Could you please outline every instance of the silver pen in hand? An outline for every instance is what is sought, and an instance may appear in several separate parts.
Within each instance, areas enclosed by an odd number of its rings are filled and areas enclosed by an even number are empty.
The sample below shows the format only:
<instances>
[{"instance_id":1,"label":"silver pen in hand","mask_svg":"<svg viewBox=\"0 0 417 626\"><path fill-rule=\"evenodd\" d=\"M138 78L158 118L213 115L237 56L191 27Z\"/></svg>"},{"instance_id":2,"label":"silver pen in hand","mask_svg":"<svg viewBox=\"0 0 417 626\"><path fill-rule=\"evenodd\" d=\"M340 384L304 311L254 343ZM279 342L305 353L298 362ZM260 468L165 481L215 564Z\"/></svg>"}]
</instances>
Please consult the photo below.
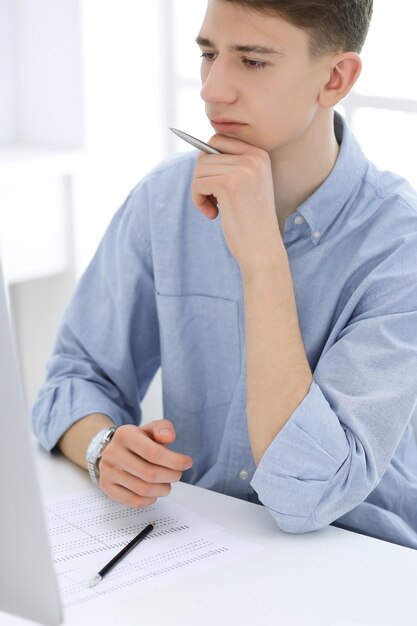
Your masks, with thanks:
<instances>
[{"instance_id":1,"label":"silver pen in hand","mask_svg":"<svg viewBox=\"0 0 417 626\"><path fill-rule=\"evenodd\" d=\"M200 150L209 154L221 154L220 151L212 147L200 140L184 132L174 128L170 128L171 131L179 137L193 146Z\"/></svg>"}]
</instances>

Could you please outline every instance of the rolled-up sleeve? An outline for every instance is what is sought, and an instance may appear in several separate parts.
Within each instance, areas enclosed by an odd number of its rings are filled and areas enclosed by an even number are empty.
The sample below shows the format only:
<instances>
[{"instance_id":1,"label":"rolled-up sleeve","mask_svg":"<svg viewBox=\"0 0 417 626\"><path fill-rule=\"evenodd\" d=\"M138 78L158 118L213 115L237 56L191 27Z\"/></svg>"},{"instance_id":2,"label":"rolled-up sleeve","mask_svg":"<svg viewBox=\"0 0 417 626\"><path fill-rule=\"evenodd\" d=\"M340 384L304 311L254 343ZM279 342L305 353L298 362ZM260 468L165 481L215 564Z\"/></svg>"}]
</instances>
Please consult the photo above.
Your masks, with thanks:
<instances>
[{"instance_id":1,"label":"rolled-up sleeve","mask_svg":"<svg viewBox=\"0 0 417 626\"><path fill-rule=\"evenodd\" d=\"M251 483L261 501L270 511L281 529L293 533L316 530L331 523L364 501L381 479L403 435L417 402L417 283L413 281L383 294L377 294L364 300L332 344L323 353L313 374L313 381L307 394L265 452L256 470Z\"/></svg>"},{"instance_id":2,"label":"rolled-up sleeve","mask_svg":"<svg viewBox=\"0 0 417 626\"><path fill-rule=\"evenodd\" d=\"M125 423L139 423L141 416L140 403L160 363L159 337L150 244L147 190L146 183L141 183L132 192L112 220L92 261L82 277L62 321L53 353L47 365L47 376L31 414L34 431L43 447L48 450L53 449L62 435L74 422L91 413L105 413L118 425Z\"/></svg>"}]
</instances>

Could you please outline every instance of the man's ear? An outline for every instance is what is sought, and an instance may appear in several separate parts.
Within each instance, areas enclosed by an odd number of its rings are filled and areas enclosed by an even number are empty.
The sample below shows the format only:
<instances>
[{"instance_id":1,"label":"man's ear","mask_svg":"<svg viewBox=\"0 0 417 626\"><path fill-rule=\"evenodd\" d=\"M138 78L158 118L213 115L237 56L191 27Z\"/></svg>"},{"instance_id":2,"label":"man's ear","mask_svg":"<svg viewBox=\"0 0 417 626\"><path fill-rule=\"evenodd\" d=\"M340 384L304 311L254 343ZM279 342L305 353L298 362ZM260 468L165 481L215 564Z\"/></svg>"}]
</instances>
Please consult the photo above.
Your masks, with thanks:
<instances>
[{"instance_id":1,"label":"man's ear","mask_svg":"<svg viewBox=\"0 0 417 626\"><path fill-rule=\"evenodd\" d=\"M331 64L329 68L329 79L322 87L319 94L318 103L322 108L329 108L334 106L349 93L361 73L362 64L360 56L354 52L346 52L335 55L331 59Z\"/></svg>"}]
</instances>

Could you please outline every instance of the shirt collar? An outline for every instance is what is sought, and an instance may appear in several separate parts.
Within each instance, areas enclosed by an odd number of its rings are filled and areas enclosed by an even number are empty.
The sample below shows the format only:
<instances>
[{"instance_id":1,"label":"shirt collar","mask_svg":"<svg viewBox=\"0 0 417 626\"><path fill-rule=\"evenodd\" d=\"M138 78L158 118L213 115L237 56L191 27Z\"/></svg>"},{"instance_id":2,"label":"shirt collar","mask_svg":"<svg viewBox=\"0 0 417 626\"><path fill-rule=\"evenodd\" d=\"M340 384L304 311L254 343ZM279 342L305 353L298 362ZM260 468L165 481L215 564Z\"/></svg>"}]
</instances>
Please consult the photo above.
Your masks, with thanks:
<instances>
[{"instance_id":1,"label":"shirt collar","mask_svg":"<svg viewBox=\"0 0 417 626\"><path fill-rule=\"evenodd\" d=\"M325 233L350 199L356 192L363 179L368 163L358 143L346 122L336 111L334 117L335 134L340 147L338 157L334 166L329 175L316 191L307 199L299 207L288 219L294 221L298 214L302 216L309 227L311 239L314 245L319 244Z\"/></svg>"}]
</instances>

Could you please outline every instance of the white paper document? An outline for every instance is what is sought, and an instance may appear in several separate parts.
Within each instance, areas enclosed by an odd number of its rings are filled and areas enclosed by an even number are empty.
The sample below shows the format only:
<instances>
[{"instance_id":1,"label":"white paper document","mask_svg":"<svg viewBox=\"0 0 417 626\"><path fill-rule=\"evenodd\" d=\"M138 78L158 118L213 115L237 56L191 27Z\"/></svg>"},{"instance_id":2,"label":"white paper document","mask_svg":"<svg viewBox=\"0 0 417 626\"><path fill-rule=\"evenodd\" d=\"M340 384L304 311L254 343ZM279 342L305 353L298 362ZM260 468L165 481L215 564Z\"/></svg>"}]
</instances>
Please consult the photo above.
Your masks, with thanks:
<instances>
[{"instance_id":1,"label":"white paper document","mask_svg":"<svg viewBox=\"0 0 417 626\"><path fill-rule=\"evenodd\" d=\"M51 499L45 507L54 566L57 573L65 621L69 621L83 614L96 603L107 605L132 597L138 597L186 576L195 576L210 569L263 550L262 546L240 540L226 533L223 528L173 502L168 498L158 500L154 505L141 509L132 509L111 500L100 491L87 490ZM154 523L154 530L136 547L94 588L88 587L88 581L136 535L149 523Z\"/></svg>"}]
</instances>

